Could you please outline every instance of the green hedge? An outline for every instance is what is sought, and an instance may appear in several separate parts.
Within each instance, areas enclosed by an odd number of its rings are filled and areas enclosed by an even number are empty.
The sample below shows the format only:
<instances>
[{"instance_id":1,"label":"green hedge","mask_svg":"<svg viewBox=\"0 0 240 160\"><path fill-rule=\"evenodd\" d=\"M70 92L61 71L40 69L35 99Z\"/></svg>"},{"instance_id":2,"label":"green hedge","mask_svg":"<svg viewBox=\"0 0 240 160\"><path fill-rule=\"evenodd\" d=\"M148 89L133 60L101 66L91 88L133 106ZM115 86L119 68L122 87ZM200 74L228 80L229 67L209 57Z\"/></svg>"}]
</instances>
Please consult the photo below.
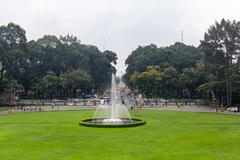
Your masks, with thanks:
<instances>
[{"instance_id":1,"label":"green hedge","mask_svg":"<svg viewBox=\"0 0 240 160\"><path fill-rule=\"evenodd\" d=\"M120 128L133 127L140 126L146 124L146 121L136 118L131 118L134 122L127 123L123 124L96 124L92 123L93 118L92 120L92 118L87 118L89 119L85 119L79 122L79 125L89 127L105 128Z\"/></svg>"}]
</instances>

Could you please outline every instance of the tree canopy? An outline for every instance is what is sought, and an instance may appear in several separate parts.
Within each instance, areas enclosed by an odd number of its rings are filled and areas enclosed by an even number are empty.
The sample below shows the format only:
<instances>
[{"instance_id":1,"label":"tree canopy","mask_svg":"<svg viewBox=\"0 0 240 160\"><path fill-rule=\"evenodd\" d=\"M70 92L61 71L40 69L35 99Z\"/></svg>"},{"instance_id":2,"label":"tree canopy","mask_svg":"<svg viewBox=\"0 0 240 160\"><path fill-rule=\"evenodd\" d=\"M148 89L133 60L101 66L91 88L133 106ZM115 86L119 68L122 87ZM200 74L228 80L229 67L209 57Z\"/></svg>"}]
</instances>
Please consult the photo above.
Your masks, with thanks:
<instances>
[{"instance_id":1,"label":"tree canopy","mask_svg":"<svg viewBox=\"0 0 240 160\"><path fill-rule=\"evenodd\" d=\"M196 72L202 72L201 62L203 58L203 54L201 53L200 49L192 46L189 46L179 42L175 43L175 44L168 47L162 47L158 48L156 45L152 44L144 47L140 46L135 50L132 53L127 59L126 62L127 67L126 72L124 76L125 82L133 89L137 89L148 97L160 96L165 97L174 97L179 98L186 97L190 97L192 98L198 96L195 90L200 82L198 81L204 81L203 74L199 74Z\"/></svg>"},{"instance_id":2,"label":"tree canopy","mask_svg":"<svg viewBox=\"0 0 240 160\"><path fill-rule=\"evenodd\" d=\"M4 84L3 78L8 79L14 79L18 84L22 85L26 96L30 93L36 97L46 98L55 97L59 97L65 95L73 97L76 97L75 91L78 87L83 92L99 91L109 86L112 72L116 72L115 66L117 58L116 52L108 51L101 52L96 46L83 44L81 42L77 37L72 35L60 36L59 38L53 35L45 35L40 39L27 41L25 30L18 25L10 22L7 26L0 26L0 61L2 65L2 68L0 76L0 83ZM60 94L60 92L67 92L65 86L62 86L64 79L66 79L66 83L71 83L70 91L71 93ZM47 94L44 92L47 90ZM7 85L0 85L5 86Z\"/></svg>"},{"instance_id":3,"label":"tree canopy","mask_svg":"<svg viewBox=\"0 0 240 160\"><path fill-rule=\"evenodd\" d=\"M161 47L159 48L153 44L146 46L140 46L130 54L125 63L127 66L126 73L124 76L125 81L131 89L140 91L149 97L153 96L175 98L202 98L200 97L215 98L219 103L223 103L229 106L233 103L240 103L240 94L239 90L240 86L240 64L239 60L240 54L240 22L234 20L232 21L223 19L219 22L215 22L215 24L211 26L205 34L204 39L199 42L201 42L199 47L189 46L182 43L178 42L168 47ZM148 75L152 72L147 68L150 66L154 66L161 78L157 83L148 83L141 80L140 82L141 75ZM146 92L145 88L152 88Z\"/></svg>"},{"instance_id":4,"label":"tree canopy","mask_svg":"<svg viewBox=\"0 0 240 160\"><path fill-rule=\"evenodd\" d=\"M224 18L219 22L215 22L215 25L211 26L205 34L200 46L202 50L205 55L204 63L206 68L208 82L199 87L202 90L211 90L218 98L222 97L225 99L227 106L231 105L232 101L232 93L234 89L236 94L240 94L236 92L236 87L240 86L235 82L239 80L239 65L240 43L240 22L225 20Z\"/></svg>"}]
</instances>

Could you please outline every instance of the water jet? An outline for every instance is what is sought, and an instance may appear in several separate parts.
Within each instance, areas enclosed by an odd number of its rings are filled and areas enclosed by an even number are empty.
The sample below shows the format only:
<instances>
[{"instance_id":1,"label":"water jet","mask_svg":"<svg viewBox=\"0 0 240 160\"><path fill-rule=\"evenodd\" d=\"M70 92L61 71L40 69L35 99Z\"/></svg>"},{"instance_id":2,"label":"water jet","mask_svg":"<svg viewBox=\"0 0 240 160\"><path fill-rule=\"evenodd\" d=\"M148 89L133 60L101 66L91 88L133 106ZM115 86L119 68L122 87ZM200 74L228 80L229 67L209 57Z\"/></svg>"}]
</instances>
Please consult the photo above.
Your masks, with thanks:
<instances>
[{"instance_id":1,"label":"water jet","mask_svg":"<svg viewBox=\"0 0 240 160\"><path fill-rule=\"evenodd\" d=\"M114 74L112 74L111 91L111 99L110 104L104 105L98 105L96 110L95 111L93 118L85 119L80 121L79 124L83 126L94 127L106 127L110 128L123 127L130 127L144 125L146 122L140 119L136 118L131 118L131 116L126 106L120 102L120 93L121 89L116 83Z\"/></svg>"}]
</instances>

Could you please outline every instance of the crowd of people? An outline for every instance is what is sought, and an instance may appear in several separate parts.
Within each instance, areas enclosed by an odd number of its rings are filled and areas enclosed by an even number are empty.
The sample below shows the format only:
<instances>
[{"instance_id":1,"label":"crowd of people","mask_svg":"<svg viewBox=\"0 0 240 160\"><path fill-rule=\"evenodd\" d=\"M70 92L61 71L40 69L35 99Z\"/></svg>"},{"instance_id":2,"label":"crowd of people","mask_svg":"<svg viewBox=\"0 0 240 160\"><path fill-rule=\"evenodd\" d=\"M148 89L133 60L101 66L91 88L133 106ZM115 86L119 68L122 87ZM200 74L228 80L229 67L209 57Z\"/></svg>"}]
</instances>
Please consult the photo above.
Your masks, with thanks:
<instances>
[{"instance_id":1,"label":"crowd of people","mask_svg":"<svg viewBox=\"0 0 240 160\"><path fill-rule=\"evenodd\" d=\"M45 108L41 106L25 106L21 107L21 111L24 112L41 112L47 110L57 110L55 109L59 110L59 106L52 105L47 108ZM9 107L8 111L7 109L8 113L8 114L13 113L17 110L19 110L15 107Z\"/></svg>"},{"instance_id":2,"label":"crowd of people","mask_svg":"<svg viewBox=\"0 0 240 160\"><path fill-rule=\"evenodd\" d=\"M37 112L40 111L38 112L43 111L45 110L41 107L34 107L29 106L25 107L22 107L22 111L25 112Z\"/></svg>"}]
</instances>

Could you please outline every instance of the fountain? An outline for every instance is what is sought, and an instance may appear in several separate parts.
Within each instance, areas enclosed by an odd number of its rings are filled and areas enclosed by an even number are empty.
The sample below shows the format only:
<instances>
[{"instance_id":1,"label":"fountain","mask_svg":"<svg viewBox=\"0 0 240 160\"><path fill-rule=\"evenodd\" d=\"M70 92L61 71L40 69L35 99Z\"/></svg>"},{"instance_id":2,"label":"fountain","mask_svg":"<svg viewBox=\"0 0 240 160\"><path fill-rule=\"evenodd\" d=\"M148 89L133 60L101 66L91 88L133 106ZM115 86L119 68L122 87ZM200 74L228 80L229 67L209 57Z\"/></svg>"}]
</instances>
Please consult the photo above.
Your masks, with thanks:
<instances>
[{"instance_id":1,"label":"fountain","mask_svg":"<svg viewBox=\"0 0 240 160\"><path fill-rule=\"evenodd\" d=\"M111 91L111 99L110 104L104 105L98 105L94 115L93 118L83 120L78 123L83 126L100 127L124 127L137 126L145 124L145 121L135 118L131 118L131 117L127 108L125 105L121 104L119 97L121 97L120 95L121 89L116 83L115 76L116 75L112 74Z\"/></svg>"}]
</instances>

